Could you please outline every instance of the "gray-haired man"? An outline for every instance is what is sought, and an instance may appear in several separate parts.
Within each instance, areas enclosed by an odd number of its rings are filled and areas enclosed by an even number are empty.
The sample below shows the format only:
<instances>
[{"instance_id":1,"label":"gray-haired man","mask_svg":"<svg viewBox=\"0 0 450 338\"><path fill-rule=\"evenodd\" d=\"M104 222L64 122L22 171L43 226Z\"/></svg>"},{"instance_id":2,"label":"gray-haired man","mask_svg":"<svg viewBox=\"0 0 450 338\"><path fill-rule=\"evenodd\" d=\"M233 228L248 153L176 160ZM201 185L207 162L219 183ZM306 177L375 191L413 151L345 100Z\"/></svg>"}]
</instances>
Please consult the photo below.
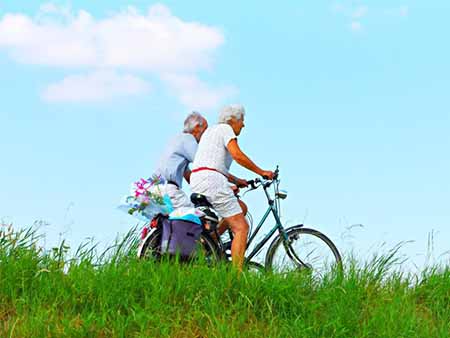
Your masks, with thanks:
<instances>
[{"instance_id":1,"label":"gray-haired man","mask_svg":"<svg viewBox=\"0 0 450 338\"><path fill-rule=\"evenodd\" d=\"M158 163L155 173L165 178L168 183L165 191L170 198L174 208L185 207L191 207L192 203L182 189L183 176L189 184L190 180L190 173L189 164L193 162L197 150L198 144L202 135L208 126L206 119L197 112L193 112L187 116L184 122L184 130L172 139L166 148Z\"/></svg>"}]
</instances>

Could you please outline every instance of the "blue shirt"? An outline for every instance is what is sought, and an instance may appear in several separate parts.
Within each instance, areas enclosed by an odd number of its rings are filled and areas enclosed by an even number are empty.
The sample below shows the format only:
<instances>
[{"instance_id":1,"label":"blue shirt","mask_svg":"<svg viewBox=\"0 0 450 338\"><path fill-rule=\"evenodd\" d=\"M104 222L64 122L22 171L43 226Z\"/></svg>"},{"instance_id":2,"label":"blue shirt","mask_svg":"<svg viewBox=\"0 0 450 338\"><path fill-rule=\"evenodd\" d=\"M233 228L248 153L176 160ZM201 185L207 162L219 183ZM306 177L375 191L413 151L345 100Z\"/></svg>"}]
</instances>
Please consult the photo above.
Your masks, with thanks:
<instances>
[{"instance_id":1,"label":"blue shirt","mask_svg":"<svg viewBox=\"0 0 450 338\"><path fill-rule=\"evenodd\" d=\"M194 136L189 133L180 133L171 140L160 159L155 173L160 175L167 180L175 182L181 189L184 174L188 167L189 163L193 162L197 150L198 144Z\"/></svg>"}]
</instances>

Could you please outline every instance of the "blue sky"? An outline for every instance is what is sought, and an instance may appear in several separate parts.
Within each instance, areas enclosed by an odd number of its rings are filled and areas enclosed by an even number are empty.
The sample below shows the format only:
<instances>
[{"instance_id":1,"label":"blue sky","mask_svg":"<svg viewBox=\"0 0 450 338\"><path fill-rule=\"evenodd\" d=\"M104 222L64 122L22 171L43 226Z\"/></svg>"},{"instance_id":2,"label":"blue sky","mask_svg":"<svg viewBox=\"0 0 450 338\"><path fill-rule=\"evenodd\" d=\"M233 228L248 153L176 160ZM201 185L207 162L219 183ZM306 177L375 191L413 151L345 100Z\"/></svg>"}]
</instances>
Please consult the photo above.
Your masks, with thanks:
<instances>
[{"instance_id":1,"label":"blue sky","mask_svg":"<svg viewBox=\"0 0 450 338\"><path fill-rule=\"evenodd\" d=\"M212 124L222 104L240 102L247 108L246 126L240 138L241 147L261 166L268 169L280 164L283 185L290 193L284 204L284 218L290 224L304 222L326 232L347 252L352 250L361 256L376 250L384 241L390 246L402 241L413 240L403 248L413 263L422 264L427 248L427 236L434 231L435 258L448 261L448 255L439 256L449 250L450 216L447 205L450 198L450 105L448 93L450 73L447 15L450 5L447 1L422 2L416 1L327 1L311 3L297 1L245 3L234 1L219 3L204 1L130 2L54 1L0 1L0 129L0 220L24 227L38 220L44 220L48 243L56 243L61 233L74 245L89 236L106 243L135 224L134 219L114 209L133 180L150 175L165 142L179 130L183 119L190 110L199 109ZM254 193L246 199L255 217L264 209L262 196ZM255 176L233 164L234 173L250 178ZM362 223L363 228L347 228Z\"/></svg>"}]
</instances>

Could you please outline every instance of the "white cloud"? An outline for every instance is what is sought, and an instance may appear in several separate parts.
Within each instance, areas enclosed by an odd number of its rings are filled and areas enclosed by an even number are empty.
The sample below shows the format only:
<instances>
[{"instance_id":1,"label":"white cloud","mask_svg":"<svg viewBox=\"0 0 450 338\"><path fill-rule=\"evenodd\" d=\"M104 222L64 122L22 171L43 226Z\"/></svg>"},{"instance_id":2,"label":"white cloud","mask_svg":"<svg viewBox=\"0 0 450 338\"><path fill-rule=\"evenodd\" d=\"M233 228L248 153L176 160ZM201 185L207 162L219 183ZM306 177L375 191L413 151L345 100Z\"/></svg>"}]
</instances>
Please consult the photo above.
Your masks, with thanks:
<instances>
[{"instance_id":1,"label":"white cloud","mask_svg":"<svg viewBox=\"0 0 450 338\"><path fill-rule=\"evenodd\" d=\"M113 71L97 71L83 75L71 75L66 77L61 81L57 83L51 84L42 92L42 97L45 101L52 102L84 102L105 101L120 96L127 96L141 94L149 91L151 87L146 81L130 75L121 75Z\"/></svg>"},{"instance_id":2,"label":"white cloud","mask_svg":"<svg viewBox=\"0 0 450 338\"><path fill-rule=\"evenodd\" d=\"M162 80L166 82L171 91L175 93L179 97L181 102L187 107L191 109L198 109L200 110L216 108L228 98L236 94L237 89L231 86L223 86L216 88L212 88L193 75L167 74L162 76Z\"/></svg>"},{"instance_id":3,"label":"white cloud","mask_svg":"<svg viewBox=\"0 0 450 338\"><path fill-rule=\"evenodd\" d=\"M196 92L203 94L197 96L201 106L208 106L218 101L232 91L226 88L212 89L198 78L198 72L212 67L215 53L224 42L224 36L218 28L195 22L185 21L173 15L166 6L160 4L152 5L144 15L135 8L131 7L101 19L95 19L89 12L82 10L75 13L69 8L48 3L41 6L40 11L34 17L19 13L8 13L0 18L0 53L3 49L17 62L62 68L66 70L86 68L92 72L87 75L69 75L59 83L49 85L42 97L50 102L106 99L112 96L108 93L118 93L117 80L126 78L125 94L135 94L143 91L144 83L131 75L118 75L117 71L128 72L139 71L151 76L161 77L165 74L172 74L166 82L183 104L192 105L195 101ZM100 88L99 92L93 93L85 88L91 88L94 84ZM112 73L97 72L98 69L109 69ZM126 88L133 88L130 93Z\"/></svg>"},{"instance_id":4,"label":"white cloud","mask_svg":"<svg viewBox=\"0 0 450 338\"><path fill-rule=\"evenodd\" d=\"M6 14L0 21L0 47L9 51L14 59L26 63L54 66L67 66L120 67L153 71L193 71L210 67L212 62L212 54L225 40L219 29L194 22L186 22L172 15L168 8L162 5L151 6L145 16L132 7L106 18L97 20L88 12L80 11L74 16L64 9L60 10L54 5L48 4L42 8L39 16L35 19L23 14ZM52 13L48 18L45 13Z\"/></svg>"}]
</instances>

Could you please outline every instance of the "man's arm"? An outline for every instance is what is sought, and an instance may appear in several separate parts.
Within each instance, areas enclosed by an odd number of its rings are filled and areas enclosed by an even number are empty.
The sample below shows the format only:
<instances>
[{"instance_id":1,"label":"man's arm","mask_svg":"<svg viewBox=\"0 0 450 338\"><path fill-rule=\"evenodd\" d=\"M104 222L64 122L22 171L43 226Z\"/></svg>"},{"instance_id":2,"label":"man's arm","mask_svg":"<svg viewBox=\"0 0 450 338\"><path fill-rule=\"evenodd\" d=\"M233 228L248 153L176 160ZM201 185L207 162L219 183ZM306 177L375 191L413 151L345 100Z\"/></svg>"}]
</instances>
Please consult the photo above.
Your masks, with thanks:
<instances>
[{"instance_id":1,"label":"man's arm","mask_svg":"<svg viewBox=\"0 0 450 338\"><path fill-rule=\"evenodd\" d=\"M193 139L189 138L183 143L183 145L184 153L183 151L184 156L189 163L193 163L195 156L198 146L197 142L191 140ZM190 179L191 171L188 166L186 169L183 175L188 184L190 184Z\"/></svg>"},{"instance_id":2,"label":"man's arm","mask_svg":"<svg viewBox=\"0 0 450 338\"><path fill-rule=\"evenodd\" d=\"M182 153L183 155L189 163L192 163L194 160L196 152L198 147L198 143L197 143L194 138L193 140L190 135L189 137L185 138L183 144L183 151Z\"/></svg>"},{"instance_id":3,"label":"man's arm","mask_svg":"<svg viewBox=\"0 0 450 338\"><path fill-rule=\"evenodd\" d=\"M184 177L188 184L190 184L190 182L191 170L187 169L184 173Z\"/></svg>"}]
</instances>

